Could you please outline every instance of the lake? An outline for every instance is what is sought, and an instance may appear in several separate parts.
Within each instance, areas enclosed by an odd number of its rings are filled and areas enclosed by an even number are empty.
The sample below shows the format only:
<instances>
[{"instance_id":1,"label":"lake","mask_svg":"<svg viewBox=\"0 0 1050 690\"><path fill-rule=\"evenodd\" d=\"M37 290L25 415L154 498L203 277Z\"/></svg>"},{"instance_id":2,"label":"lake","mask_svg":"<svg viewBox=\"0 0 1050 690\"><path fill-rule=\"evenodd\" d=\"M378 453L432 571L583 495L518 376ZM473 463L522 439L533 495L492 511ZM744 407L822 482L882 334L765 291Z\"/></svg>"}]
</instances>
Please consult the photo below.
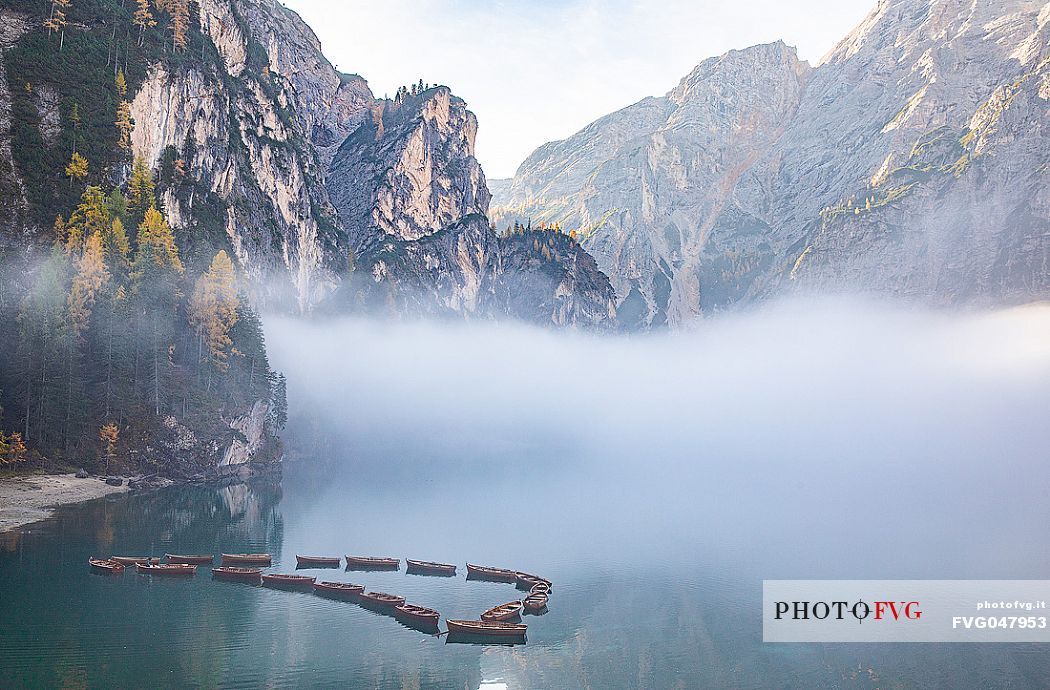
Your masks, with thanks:
<instances>
[{"instance_id":1,"label":"lake","mask_svg":"<svg viewBox=\"0 0 1050 690\"><path fill-rule=\"evenodd\" d=\"M66 507L49 520L0 538L0 687L277 687L336 686L374 688L1021 688L1050 686L1050 652L1044 644L763 644L761 637L762 579L1047 579L1050 567L1046 402L1050 388L1049 319L978 315L957 320L867 310L861 319L826 310L817 318L781 311L713 325L702 334L650 339L594 339L503 328L465 329L418 325L320 324L310 329L271 322L267 334L276 365L288 373L292 417L286 438L290 453L281 484L180 487ZM306 594L214 581L204 568L191 580L94 575L86 565L89 555L220 552L273 552L276 572L294 572L295 555L365 554L506 567L538 573L555 583L547 614L525 617L529 636L524 646L452 644L355 605ZM399 572L303 571L407 597L452 618L475 618L482 610L521 596L511 585L444 578L409 575Z\"/></svg>"}]
</instances>

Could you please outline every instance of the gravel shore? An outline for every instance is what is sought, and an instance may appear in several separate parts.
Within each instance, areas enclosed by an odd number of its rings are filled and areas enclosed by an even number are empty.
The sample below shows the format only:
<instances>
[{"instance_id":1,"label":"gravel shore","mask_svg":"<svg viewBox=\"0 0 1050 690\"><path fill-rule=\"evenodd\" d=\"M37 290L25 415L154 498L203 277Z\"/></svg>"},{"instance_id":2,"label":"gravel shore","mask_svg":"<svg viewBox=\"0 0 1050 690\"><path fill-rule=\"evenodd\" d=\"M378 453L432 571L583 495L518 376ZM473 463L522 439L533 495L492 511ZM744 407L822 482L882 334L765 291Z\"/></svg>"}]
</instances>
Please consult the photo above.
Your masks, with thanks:
<instances>
[{"instance_id":1,"label":"gravel shore","mask_svg":"<svg viewBox=\"0 0 1050 690\"><path fill-rule=\"evenodd\" d=\"M128 488L126 483L120 487L108 485L97 477L79 479L73 474L0 478L0 532L12 530L50 517L57 506L99 498L109 494L127 492Z\"/></svg>"}]
</instances>

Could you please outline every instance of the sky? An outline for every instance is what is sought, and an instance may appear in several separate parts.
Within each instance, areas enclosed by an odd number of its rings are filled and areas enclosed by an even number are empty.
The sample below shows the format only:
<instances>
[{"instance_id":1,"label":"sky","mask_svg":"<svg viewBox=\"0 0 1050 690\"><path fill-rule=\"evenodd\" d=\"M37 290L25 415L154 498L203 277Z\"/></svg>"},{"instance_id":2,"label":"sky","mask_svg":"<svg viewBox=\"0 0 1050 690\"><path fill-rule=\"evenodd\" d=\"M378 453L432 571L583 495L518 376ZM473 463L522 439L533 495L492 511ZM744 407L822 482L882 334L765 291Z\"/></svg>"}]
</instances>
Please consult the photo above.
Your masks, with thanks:
<instances>
[{"instance_id":1,"label":"sky","mask_svg":"<svg viewBox=\"0 0 1050 690\"><path fill-rule=\"evenodd\" d=\"M872 0L350 0L285 0L318 34L325 54L340 70L366 78L376 96L393 95L400 85L418 82L449 85L478 117L477 156L489 178L511 177L519 164L540 144L567 137L595 119L649 96L665 94L701 60L730 50L781 39L798 48L801 57L815 64L876 5Z\"/></svg>"}]
</instances>

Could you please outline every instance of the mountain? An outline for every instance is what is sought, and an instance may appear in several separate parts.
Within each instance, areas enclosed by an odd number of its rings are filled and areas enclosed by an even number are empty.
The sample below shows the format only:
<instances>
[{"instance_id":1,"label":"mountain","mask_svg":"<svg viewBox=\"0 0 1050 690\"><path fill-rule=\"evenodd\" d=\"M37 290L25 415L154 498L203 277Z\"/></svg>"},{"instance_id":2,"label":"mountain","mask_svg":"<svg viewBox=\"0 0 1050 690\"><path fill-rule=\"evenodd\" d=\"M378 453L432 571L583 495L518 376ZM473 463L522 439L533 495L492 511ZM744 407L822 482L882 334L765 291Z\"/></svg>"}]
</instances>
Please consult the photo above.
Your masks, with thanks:
<instances>
[{"instance_id":1,"label":"mountain","mask_svg":"<svg viewBox=\"0 0 1050 690\"><path fill-rule=\"evenodd\" d=\"M446 86L401 88L394 99L376 99L363 77L337 72L323 55L318 38L297 15L273 0L59 1L4 0L0 16L0 319L12 327L0 330L0 464L33 458L43 466L154 470L186 475L222 467L267 464L281 455L277 434L284 422L284 382L268 365L258 308L296 313L362 311L484 319L517 318L551 326L608 328L614 325L613 294L607 278L571 237L544 237L544 247L519 247L516 239L497 236L486 215L491 194L473 151L477 119Z\"/></svg>"},{"instance_id":2,"label":"mountain","mask_svg":"<svg viewBox=\"0 0 1050 690\"><path fill-rule=\"evenodd\" d=\"M1050 96L1050 4L1025 0L882 0L865 20L813 69L781 43L754 47L706 60L664 97L646 99L594 122L568 139L539 147L520 167L512 181L497 188L492 216L500 224L532 218L576 230L616 289L620 322L645 327L682 323L703 313L796 290L867 290L935 304L1006 304L1050 297L1050 249L1048 103Z\"/></svg>"}]
</instances>

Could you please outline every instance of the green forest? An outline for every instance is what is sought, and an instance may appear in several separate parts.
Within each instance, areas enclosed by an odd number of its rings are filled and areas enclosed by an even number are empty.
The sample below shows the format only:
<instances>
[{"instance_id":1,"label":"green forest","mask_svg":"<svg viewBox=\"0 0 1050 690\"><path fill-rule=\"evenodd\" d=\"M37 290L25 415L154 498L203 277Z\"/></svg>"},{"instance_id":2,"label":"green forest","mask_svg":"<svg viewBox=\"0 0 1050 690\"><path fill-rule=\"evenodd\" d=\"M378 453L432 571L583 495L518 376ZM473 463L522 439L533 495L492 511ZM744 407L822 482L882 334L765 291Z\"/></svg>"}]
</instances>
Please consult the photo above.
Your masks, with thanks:
<instances>
[{"instance_id":1,"label":"green forest","mask_svg":"<svg viewBox=\"0 0 1050 690\"><path fill-rule=\"evenodd\" d=\"M4 54L12 105L12 153L29 202L27 226L42 229L32 237L0 236L0 468L84 469L109 473L133 471L191 475L215 466L232 440L246 440L233 424L255 408L266 413L262 460L276 457L280 449L276 437L286 418L285 381L269 368L260 320L246 300L233 253L221 229L173 230L159 201L163 188L187 184L185 164L174 150L167 150L155 169L132 154L129 94L141 83L150 64L164 60L171 69L204 55L210 44L201 38L190 1L63 0L19 2L14 5L40 22ZM42 89L55 94L58 126L48 142L37 98ZM4 198L14 198L13 190L2 189Z\"/></svg>"}]
</instances>

